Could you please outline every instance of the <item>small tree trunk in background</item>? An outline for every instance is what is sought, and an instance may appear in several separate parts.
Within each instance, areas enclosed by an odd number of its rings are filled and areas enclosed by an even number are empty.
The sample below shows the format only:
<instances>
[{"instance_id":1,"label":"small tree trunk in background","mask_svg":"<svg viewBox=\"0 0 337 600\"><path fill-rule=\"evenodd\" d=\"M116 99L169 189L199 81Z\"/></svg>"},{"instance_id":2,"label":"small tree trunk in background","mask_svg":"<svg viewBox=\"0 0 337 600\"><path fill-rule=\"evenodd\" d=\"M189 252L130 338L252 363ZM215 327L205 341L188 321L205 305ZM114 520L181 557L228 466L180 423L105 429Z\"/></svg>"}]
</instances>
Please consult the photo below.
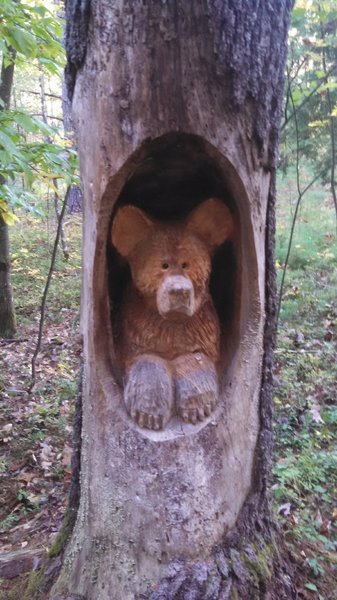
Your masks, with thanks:
<instances>
[{"instance_id":1,"label":"small tree trunk in background","mask_svg":"<svg viewBox=\"0 0 337 600\"><path fill-rule=\"evenodd\" d=\"M69 139L74 140L74 129L72 120L71 107L71 103L68 96L65 81L63 81L62 88L62 101L63 117L64 129L65 133ZM82 192L80 187L76 185L72 185L69 189L68 196L68 211L70 214L74 213L78 213L82 212Z\"/></svg>"},{"instance_id":2,"label":"small tree trunk in background","mask_svg":"<svg viewBox=\"0 0 337 600\"><path fill-rule=\"evenodd\" d=\"M8 227L0 215L0 337L9 338L13 337L16 331L16 322L12 294L10 278L10 261Z\"/></svg>"},{"instance_id":3,"label":"small tree trunk in background","mask_svg":"<svg viewBox=\"0 0 337 600\"><path fill-rule=\"evenodd\" d=\"M65 551L63 567L51 597L109 600L258 600L291 600L296 598L291 567L271 511L268 493L272 446L271 419L272 361L275 319L274 226L275 169L283 87L287 29L292 1L264 2L221 0L173 0L169 2L122 0L79 0L67 3L68 90L73 94L74 123L77 131L84 199L82 330L84 341L83 415L80 506L74 531ZM123 297L124 274L107 240L116 207L130 203L141 207L156 218L180 220L205 198L222 197L231 208L237 224L234 242L214 257L211 290L221 322L220 396L217 411L201 425L187 425L174 419L162 432L139 429L126 414L115 355L116 308Z\"/></svg>"},{"instance_id":4,"label":"small tree trunk in background","mask_svg":"<svg viewBox=\"0 0 337 600\"><path fill-rule=\"evenodd\" d=\"M10 338L16 333L16 323L10 277L10 260L9 237L8 227L0 214L0 337ZM10 53L13 61L10 65L6 66L3 58L1 71L0 94L4 110L9 108L14 72L15 51L12 49ZM4 183L3 179L0 183Z\"/></svg>"},{"instance_id":5,"label":"small tree trunk in background","mask_svg":"<svg viewBox=\"0 0 337 600\"><path fill-rule=\"evenodd\" d=\"M336 131L335 126L336 120L336 116L333 111L333 103L329 86L325 91L327 107L327 114L329 122L330 132L331 156L330 183L336 218L336 230L337 228L337 204L336 181ZM325 34L322 22L320 21L321 38L323 43L322 46L322 65L325 76L326 83L329 83L328 71L326 61L326 55ZM318 10L320 15L320 4L318 4ZM335 31L337 29L335 25Z\"/></svg>"},{"instance_id":6,"label":"small tree trunk in background","mask_svg":"<svg viewBox=\"0 0 337 600\"><path fill-rule=\"evenodd\" d=\"M54 207L57 220L58 224L60 224L60 236L63 255L67 261L69 257L69 254L65 234L63 222L60 223L60 216L61 212L59 207L58 178L53 178L53 184L55 188L53 197L54 201ZM40 86L40 90L41 112L44 123L48 126L47 108L45 91L44 82L44 76L41 68L39 80ZM47 136L46 136L46 140L50 145L53 141Z\"/></svg>"}]
</instances>

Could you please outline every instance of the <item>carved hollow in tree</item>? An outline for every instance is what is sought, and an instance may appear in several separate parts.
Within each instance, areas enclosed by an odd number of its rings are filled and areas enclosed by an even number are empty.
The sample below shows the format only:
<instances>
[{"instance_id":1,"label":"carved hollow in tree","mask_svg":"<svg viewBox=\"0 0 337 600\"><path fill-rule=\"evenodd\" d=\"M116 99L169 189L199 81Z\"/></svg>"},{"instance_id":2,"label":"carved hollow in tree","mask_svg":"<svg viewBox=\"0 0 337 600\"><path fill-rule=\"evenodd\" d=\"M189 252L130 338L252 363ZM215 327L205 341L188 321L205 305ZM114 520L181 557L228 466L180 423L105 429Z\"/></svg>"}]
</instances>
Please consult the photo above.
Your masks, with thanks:
<instances>
[{"instance_id":1,"label":"carved hollow in tree","mask_svg":"<svg viewBox=\"0 0 337 600\"><path fill-rule=\"evenodd\" d=\"M112 320L110 348L112 370L120 386L125 410L144 432L163 429L174 436L181 431L182 424L195 426L185 431L192 433L214 418L227 419L232 401L233 377L237 363L242 369L242 339L256 336L260 313L255 254L248 203L242 181L229 161L207 142L196 135L172 132L148 141L126 163L122 170L124 180L118 192L111 181L103 198L113 207L108 233L108 278Z\"/></svg>"},{"instance_id":2,"label":"carved hollow in tree","mask_svg":"<svg viewBox=\"0 0 337 600\"><path fill-rule=\"evenodd\" d=\"M121 336L117 348L121 367L125 378L124 399L129 414L140 426L155 429L162 429L173 415L177 415L187 422L195 423L209 416L217 403L218 395L217 365L220 351L220 329L219 322L209 290L209 282L211 271L211 256L222 243L233 236L233 218L228 207L221 200L211 198L199 205L184 222L169 224L152 220L140 209L131 205L120 208L113 221L111 238L114 246L130 266L131 280L125 294L121 316Z\"/></svg>"}]
</instances>

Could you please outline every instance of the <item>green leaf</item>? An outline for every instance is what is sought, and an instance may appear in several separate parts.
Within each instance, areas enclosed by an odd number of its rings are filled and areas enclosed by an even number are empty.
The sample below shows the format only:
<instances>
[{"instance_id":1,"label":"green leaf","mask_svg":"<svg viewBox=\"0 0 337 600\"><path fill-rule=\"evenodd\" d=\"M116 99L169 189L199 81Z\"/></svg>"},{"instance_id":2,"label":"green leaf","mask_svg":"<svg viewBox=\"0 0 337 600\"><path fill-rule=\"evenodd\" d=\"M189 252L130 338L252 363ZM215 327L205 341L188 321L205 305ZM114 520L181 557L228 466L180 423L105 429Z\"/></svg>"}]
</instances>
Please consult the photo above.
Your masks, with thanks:
<instances>
[{"instance_id":1,"label":"green leaf","mask_svg":"<svg viewBox=\"0 0 337 600\"><path fill-rule=\"evenodd\" d=\"M306 12L306 8L294 8L292 12L292 18L299 18L305 16Z\"/></svg>"},{"instance_id":2,"label":"green leaf","mask_svg":"<svg viewBox=\"0 0 337 600\"><path fill-rule=\"evenodd\" d=\"M14 112L13 116L17 124L21 126L26 132L35 132L38 128L38 126L34 118L33 118L26 114L22 112Z\"/></svg>"},{"instance_id":3,"label":"green leaf","mask_svg":"<svg viewBox=\"0 0 337 600\"><path fill-rule=\"evenodd\" d=\"M318 590L317 586L313 583L309 582L310 583L307 583L303 586L307 589L309 589L309 590L318 592Z\"/></svg>"},{"instance_id":4,"label":"green leaf","mask_svg":"<svg viewBox=\"0 0 337 600\"><path fill-rule=\"evenodd\" d=\"M48 12L46 7L42 6L32 6L34 7L29 7L29 10L33 12L38 14L39 16L44 17L46 14Z\"/></svg>"},{"instance_id":5,"label":"green leaf","mask_svg":"<svg viewBox=\"0 0 337 600\"><path fill-rule=\"evenodd\" d=\"M14 214L10 212L6 211L5 212L1 212L1 216L6 225L12 226L16 221L18 221L18 217Z\"/></svg>"},{"instance_id":6,"label":"green leaf","mask_svg":"<svg viewBox=\"0 0 337 600\"><path fill-rule=\"evenodd\" d=\"M12 38L12 43L14 48L26 56L31 57L36 54L37 48L36 40L32 34L26 31L19 27L12 27L10 34Z\"/></svg>"},{"instance_id":7,"label":"green leaf","mask_svg":"<svg viewBox=\"0 0 337 600\"><path fill-rule=\"evenodd\" d=\"M17 154L17 148L15 144L12 140L7 134L0 130L0 144L8 153Z\"/></svg>"},{"instance_id":8,"label":"green leaf","mask_svg":"<svg viewBox=\"0 0 337 600\"><path fill-rule=\"evenodd\" d=\"M297 89L292 92L292 97L294 104L296 104L303 100L303 96L300 90L298 89Z\"/></svg>"},{"instance_id":9,"label":"green leaf","mask_svg":"<svg viewBox=\"0 0 337 600\"><path fill-rule=\"evenodd\" d=\"M65 63L65 59L59 64L54 60L56 59L45 58L47 57L42 57L38 59L41 65L42 64L48 71L49 72L60 77Z\"/></svg>"}]
</instances>

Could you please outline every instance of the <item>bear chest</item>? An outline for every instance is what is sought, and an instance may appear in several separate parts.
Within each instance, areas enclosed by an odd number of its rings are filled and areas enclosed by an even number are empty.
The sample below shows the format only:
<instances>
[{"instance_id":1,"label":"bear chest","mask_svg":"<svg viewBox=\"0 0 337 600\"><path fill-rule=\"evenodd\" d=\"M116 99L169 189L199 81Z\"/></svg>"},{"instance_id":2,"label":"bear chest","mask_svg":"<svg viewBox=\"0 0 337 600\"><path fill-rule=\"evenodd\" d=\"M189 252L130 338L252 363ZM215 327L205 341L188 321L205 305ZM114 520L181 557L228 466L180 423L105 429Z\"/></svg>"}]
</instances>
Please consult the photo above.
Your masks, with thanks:
<instances>
[{"instance_id":1,"label":"bear chest","mask_svg":"<svg viewBox=\"0 0 337 600\"><path fill-rule=\"evenodd\" d=\"M171 360L184 354L202 351L213 360L217 360L219 341L219 328L217 316L210 300L202 306L196 315L182 321L172 321L163 318L158 315L145 310L130 311L124 321L123 344L127 358L147 353L153 353L166 359Z\"/></svg>"}]
</instances>

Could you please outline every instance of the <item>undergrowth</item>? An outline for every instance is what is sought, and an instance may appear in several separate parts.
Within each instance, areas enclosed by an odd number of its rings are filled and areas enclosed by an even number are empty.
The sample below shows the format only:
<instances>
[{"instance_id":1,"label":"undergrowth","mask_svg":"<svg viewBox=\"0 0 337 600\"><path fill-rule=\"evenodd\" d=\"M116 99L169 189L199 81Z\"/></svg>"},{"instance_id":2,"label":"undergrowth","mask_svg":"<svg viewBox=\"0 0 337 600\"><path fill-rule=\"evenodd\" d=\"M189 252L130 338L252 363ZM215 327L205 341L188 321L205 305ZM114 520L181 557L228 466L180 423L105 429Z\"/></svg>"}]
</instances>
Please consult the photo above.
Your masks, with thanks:
<instances>
[{"instance_id":1,"label":"undergrowth","mask_svg":"<svg viewBox=\"0 0 337 600\"><path fill-rule=\"evenodd\" d=\"M336 600L337 562L337 397L337 261L336 222L332 200L328 190L316 185L303 197L287 271L285 288L281 307L276 353L274 409L276 451L273 486L275 503L286 537L307 567L307 580L303 587L312 598ZM279 177L279 194L277 249L278 280L280 280L286 254L292 215L296 198L294 179L290 171L288 177Z\"/></svg>"},{"instance_id":2,"label":"undergrowth","mask_svg":"<svg viewBox=\"0 0 337 600\"><path fill-rule=\"evenodd\" d=\"M28 393L31 359L36 345L42 295L50 262L56 227L55 218L40 219L22 213L18 222L10 228L13 294L18 326L17 337L12 340L0 340L0 543L4 551L31 546L47 547L53 540L62 520L70 476L71 442L71 421L78 384L81 349L80 337L78 332L81 277L80 267L81 255L81 217L77 215L67 216L65 220L65 231L68 247L68 259L59 248L48 299L41 351L37 363L37 381L32 393Z\"/></svg>"},{"instance_id":3,"label":"undergrowth","mask_svg":"<svg viewBox=\"0 0 337 600\"><path fill-rule=\"evenodd\" d=\"M31 322L32 318L38 318L38 311L51 259L51 254L55 236L55 225L54 220L40 220L32 216L23 216L10 231L11 240L12 282L14 292L15 308L19 327L21 323ZM68 249L69 259L65 259L59 247L51 285L48 295L47 314L47 319L52 322L62 322L63 313L69 310L74 310L78 314L80 294L81 244L81 218L75 215L66 217L64 226Z\"/></svg>"}]
</instances>

